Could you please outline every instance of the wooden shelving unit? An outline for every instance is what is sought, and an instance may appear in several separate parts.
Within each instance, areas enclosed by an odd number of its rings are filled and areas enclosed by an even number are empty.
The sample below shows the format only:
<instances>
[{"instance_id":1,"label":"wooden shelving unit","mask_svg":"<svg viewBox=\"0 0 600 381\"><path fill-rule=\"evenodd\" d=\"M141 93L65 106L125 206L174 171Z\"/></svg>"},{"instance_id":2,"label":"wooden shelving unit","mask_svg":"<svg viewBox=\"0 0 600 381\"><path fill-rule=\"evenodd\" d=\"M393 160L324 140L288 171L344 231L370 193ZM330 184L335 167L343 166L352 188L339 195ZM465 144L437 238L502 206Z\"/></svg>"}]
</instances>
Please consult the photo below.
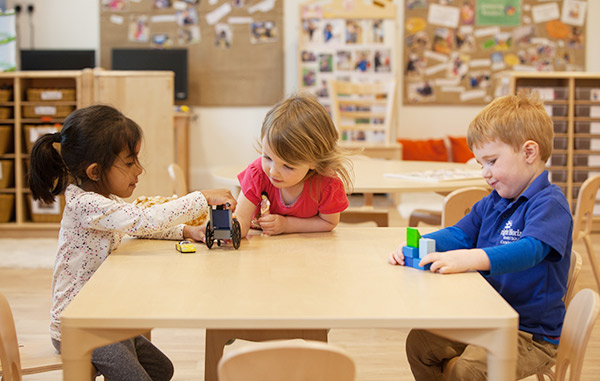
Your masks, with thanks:
<instances>
[{"instance_id":1,"label":"wooden shelving unit","mask_svg":"<svg viewBox=\"0 0 600 381\"><path fill-rule=\"evenodd\" d=\"M600 174L600 73L570 72L554 72L550 73L534 72L516 72L512 74L511 87L511 93L515 93L522 88L530 89L539 93L544 102L546 108L552 117L555 133L553 154L547 165L553 183L561 187L574 212L579 189L587 177L592 174ZM594 230L600 230L600 200L598 200L594 213Z\"/></svg>"},{"instance_id":2,"label":"wooden shelving unit","mask_svg":"<svg viewBox=\"0 0 600 381\"><path fill-rule=\"evenodd\" d=\"M0 73L0 88L12 88L14 94L6 101L0 99L0 126L9 126L11 130L12 148L0 156L0 163L8 161L12 177L8 186L0 189L0 195L14 196L11 207L0 197L1 209L10 208L10 219L6 222L0 222L0 237L55 236L59 228L60 215L54 217L33 213L26 176L29 157L28 142L31 130L41 126L55 126L59 129L70 111L96 103L109 104L117 108L140 125L144 133L141 156L145 171L133 198L142 195L154 195L171 196L172 188L167 173L167 166L175 160L173 121L173 73L164 71L127 72L86 69L82 71L40 71ZM60 99L53 91L64 88L71 93L69 99ZM31 89L48 91L44 97L32 97Z\"/></svg>"}]
</instances>

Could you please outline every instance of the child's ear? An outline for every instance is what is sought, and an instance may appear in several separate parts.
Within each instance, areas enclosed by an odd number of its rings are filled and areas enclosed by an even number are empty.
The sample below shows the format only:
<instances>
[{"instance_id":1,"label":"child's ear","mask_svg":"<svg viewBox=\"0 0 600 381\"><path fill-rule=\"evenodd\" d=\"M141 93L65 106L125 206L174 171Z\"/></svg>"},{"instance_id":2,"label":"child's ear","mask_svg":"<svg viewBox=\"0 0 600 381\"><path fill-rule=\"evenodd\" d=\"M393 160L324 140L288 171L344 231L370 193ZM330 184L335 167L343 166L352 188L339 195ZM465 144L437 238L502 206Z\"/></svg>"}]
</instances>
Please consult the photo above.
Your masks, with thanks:
<instances>
[{"instance_id":1,"label":"child's ear","mask_svg":"<svg viewBox=\"0 0 600 381\"><path fill-rule=\"evenodd\" d=\"M532 140L527 140L523 145L523 153L525 157L525 159L529 164L533 164L535 160L539 157L539 147L538 143Z\"/></svg>"},{"instance_id":2,"label":"child's ear","mask_svg":"<svg viewBox=\"0 0 600 381\"><path fill-rule=\"evenodd\" d=\"M89 179L93 181L99 181L100 179L100 168L98 164L97 163L93 163L86 168L86 174Z\"/></svg>"}]
</instances>

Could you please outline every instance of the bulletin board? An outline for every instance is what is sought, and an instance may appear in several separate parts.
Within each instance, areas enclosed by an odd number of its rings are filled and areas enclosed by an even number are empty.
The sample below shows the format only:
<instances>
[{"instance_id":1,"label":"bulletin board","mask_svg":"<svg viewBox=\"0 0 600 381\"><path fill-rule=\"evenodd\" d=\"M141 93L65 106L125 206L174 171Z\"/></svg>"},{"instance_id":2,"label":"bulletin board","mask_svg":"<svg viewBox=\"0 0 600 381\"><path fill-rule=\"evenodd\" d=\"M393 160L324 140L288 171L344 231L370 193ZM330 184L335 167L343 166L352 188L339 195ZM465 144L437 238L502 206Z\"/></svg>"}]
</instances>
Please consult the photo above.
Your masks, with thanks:
<instances>
[{"instance_id":1,"label":"bulletin board","mask_svg":"<svg viewBox=\"0 0 600 381\"><path fill-rule=\"evenodd\" d=\"M330 79L341 81L366 82L379 82L396 78L398 63L397 25L396 20L397 10L394 0L310 0L300 4L300 35L298 59L298 71L299 88L314 93L322 104L329 110L331 106L331 102L327 84Z\"/></svg>"},{"instance_id":2,"label":"bulletin board","mask_svg":"<svg viewBox=\"0 0 600 381\"><path fill-rule=\"evenodd\" d=\"M404 0L403 103L419 105L439 104L488 104L494 97L508 94L507 71L585 71L585 28L587 8L587 0L554 0L550 1L520 0Z\"/></svg>"},{"instance_id":3,"label":"bulletin board","mask_svg":"<svg viewBox=\"0 0 600 381\"><path fill-rule=\"evenodd\" d=\"M269 106L281 100L284 94L283 15L283 0L100 0L100 65L105 68L111 68L111 52L113 48L155 48L159 49L184 48L188 49L188 99L182 103L199 106Z\"/></svg>"}]
</instances>

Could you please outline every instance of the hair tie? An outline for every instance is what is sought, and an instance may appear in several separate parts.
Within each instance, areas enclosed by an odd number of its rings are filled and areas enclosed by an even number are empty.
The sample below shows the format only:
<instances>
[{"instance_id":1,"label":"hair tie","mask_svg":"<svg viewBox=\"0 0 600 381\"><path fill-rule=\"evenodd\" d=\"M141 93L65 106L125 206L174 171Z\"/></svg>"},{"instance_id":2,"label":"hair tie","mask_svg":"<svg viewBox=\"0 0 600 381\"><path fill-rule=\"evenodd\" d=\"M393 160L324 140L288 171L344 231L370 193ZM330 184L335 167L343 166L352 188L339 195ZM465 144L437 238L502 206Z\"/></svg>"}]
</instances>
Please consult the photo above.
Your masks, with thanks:
<instances>
[{"instance_id":1,"label":"hair tie","mask_svg":"<svg viewBox=\"0 0 600 381\"><path fill-rule=\"evenodd\" d=\"M57 132L53 134L53 142L58 143L60 143L62 139L62 137L61 132Z\"/></svg>"}]
</instances>

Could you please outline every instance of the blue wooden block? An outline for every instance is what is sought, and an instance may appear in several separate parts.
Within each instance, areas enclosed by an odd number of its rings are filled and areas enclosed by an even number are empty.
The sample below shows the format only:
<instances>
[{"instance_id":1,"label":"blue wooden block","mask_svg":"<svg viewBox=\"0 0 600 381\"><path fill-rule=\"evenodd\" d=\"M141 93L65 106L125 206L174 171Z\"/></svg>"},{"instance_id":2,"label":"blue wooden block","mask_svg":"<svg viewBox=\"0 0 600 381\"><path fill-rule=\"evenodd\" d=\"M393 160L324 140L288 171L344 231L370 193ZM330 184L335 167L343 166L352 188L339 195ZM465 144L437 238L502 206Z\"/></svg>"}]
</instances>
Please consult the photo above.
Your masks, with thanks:
<instances>
[{"instance_id":1,"label":"blue wooden block","mask_svg":"<svg viewBox=\"0 0 600 381\"><path fill-rule=\"evenodd\" d=\"M419 256L419 249L415 247L407 246L403 246L402 248L402 252L405 258L407 257L414 258L418 258Z\"/></svg>"},{"instance_id":2,"label":"blue wooden block","mask_svg":"<svg viewBox=\"0 0 600 381\"><path fill-rule=\"evenodd\" d=\"M436 248L435 247L436 245L435 240L428 238L422 238L420 239L419 240L419 253L418 258L422 258L427 254L433 252L435 252Z\"/></svg>"},{"instance_id":3,"label":"blue wooden block","mask_svg":"<svg viewBox=\"0 0 600 381\"><path fill-rule=\"evenodd\" d=\"M412 267L413 267L413 263L414 259L410 257L405 256L404 261L405 259L405 266Z\"/></svg>"}]
</instances>

